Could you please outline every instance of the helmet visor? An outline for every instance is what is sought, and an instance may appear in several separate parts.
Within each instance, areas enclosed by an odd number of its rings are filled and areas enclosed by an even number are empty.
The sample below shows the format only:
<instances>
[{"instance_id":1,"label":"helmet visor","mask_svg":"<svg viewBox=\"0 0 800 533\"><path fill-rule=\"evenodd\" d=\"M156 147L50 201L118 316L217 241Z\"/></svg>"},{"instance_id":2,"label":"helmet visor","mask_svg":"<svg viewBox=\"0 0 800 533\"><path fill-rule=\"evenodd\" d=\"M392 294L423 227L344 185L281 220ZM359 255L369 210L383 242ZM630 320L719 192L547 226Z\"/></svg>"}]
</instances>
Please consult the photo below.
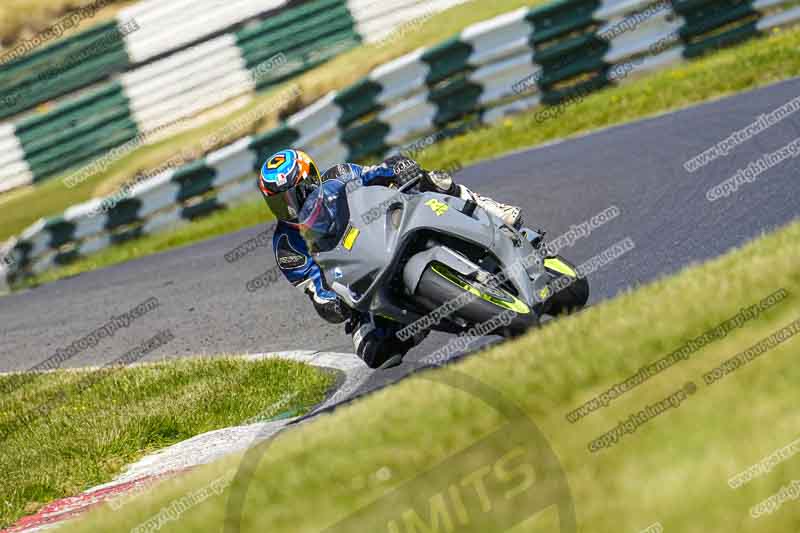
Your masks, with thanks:
<instances>
[{"instance_id":1,"label":"helmet visor","mask_svg":"<svg viewBox=\"0 0 800 533\"><path fill-rule=\"evenodd\" d=\"M268 206L276 219L284 221L291 221L296 220L302 206L295 187L289 190L265 197Z\"/></svg>"},{"instance_id":2,"label":"helmet visor","mask_svg":"<svg viewBox=\"0 0 800 533\"><path fill-rule=\"evenodd\" d=\"M289 224L299 231L305 240L308 248L313 252L324 251L334 249L349 223L349 211L347 203L346 190L344 182L337 180L330 180L325 182L308 197L303 208L300 212L298 222Z\"/></svg>"},{"instance_id":3,"label":"helmet visor","mask_svg":"<svg viewBox=\"0 0 800 533\"><path fill-rule=\"evenodd\" d=\"M289 221L296 221L300 213L307 198L319 187L319 180L309 179L285 191L274 194L266 197L267 205L278 220Z\"/></svg>"}]
</instances>

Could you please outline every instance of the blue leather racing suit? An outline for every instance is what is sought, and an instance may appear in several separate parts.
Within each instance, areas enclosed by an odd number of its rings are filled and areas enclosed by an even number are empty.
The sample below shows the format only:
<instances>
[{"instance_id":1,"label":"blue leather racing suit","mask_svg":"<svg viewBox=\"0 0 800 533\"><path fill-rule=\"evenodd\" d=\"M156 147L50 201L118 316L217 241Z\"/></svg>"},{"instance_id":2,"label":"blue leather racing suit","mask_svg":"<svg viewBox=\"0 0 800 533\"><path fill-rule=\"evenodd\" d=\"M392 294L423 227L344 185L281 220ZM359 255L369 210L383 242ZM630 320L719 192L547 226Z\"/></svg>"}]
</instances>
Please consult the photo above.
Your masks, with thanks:
<instances>
[{"instance_id":1,"label":"blue leather racing suit","mask_svg":"<svg viewBox=\"0 0 800 533\"><path fill-rule=\"evenodd\" d=\"M333 323L343 323L351 315L334 292L328 288L319 267L311 256L305 241L298 230L283 222L279 222L274 233L273 246L277 264L289 282L310 296L315 308L322 318ZM336 165L324 173L322 177L323 181L337 179L346 183L353 180L359 180L363 186L383 185L399 177L398 172L398 159L391 159L377 166L365 167L350 163Z\"/></svg>"}]
</instances>

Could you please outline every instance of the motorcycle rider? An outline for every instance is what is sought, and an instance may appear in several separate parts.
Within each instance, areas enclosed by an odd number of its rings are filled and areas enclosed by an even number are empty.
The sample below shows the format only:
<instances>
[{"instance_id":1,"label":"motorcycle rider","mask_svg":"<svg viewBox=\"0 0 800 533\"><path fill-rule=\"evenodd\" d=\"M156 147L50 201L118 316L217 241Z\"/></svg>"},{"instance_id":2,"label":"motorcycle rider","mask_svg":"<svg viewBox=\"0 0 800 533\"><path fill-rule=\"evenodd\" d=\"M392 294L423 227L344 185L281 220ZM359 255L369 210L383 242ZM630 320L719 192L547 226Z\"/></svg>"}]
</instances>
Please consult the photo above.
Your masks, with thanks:
<instances>
[{"instance_id":1,"label":"motorcycle rider","mask_svg":"<svg viewBox=\"0 0 800 533\"><path fill-rule=\"evenodd\" d=\"M263 164L258 180L258 186L268 206L278 221L273 238L273 246L278 266L289 282L309 296L318 314L328 322L338 324L347 321L346 332L351 334L355 352L370 368L386 368L399 364L406 353L424 339L424 335L402 341L395 334L401 327L386 319L351 310L328 286L301 233L298 217L306 199L324 181L335 180L367 186L373 185L392 186L400 185L418 176L421 178L419 187L423 192L431 191L472 200L485 210L501 219L510 226L522 227L521 210L476 194L464 186L454 182L452 176L443 172L425 171L414 161L402 155L394 156L375 166L365 167L350 163L336 165L321 175L313 159L302 150L286 149L274 154Z\"/></svg>"}]
</instances>

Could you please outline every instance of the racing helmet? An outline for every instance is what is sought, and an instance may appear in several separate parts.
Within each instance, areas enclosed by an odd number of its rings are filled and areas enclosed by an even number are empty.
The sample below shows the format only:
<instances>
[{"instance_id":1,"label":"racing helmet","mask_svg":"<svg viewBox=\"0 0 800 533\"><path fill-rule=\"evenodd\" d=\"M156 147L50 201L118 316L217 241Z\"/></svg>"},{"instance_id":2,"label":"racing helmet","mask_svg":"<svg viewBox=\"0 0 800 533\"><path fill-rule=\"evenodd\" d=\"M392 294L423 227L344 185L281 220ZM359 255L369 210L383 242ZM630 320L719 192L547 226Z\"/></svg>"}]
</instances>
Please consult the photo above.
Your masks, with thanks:
<instances>
[{"instance_id":1,"label":"racing helmet","mask_svg":"<svg viewBox=\"0 0 800 533\"><path fill-rule=\"evenodd\" d=\"M259 188L268 206L277 219L286 222L295 222L305 201L312 192L318 188L322 181L317 165L309 155L302 151L293 149L288 149L275 153L263 164L258 181Z\"/></svg>"}]
</instances>

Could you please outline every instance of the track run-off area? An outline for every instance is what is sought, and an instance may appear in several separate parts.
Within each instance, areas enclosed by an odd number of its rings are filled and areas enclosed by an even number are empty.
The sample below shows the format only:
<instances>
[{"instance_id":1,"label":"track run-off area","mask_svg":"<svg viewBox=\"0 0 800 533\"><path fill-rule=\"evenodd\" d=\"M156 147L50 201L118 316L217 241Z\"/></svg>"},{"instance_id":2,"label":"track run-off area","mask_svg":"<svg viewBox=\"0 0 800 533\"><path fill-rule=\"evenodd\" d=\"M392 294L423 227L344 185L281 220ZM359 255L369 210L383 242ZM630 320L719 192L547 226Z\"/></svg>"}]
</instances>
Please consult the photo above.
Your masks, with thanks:
<instances>
[{"instance_id":1,"label":"track run-off area","mask_svg":"<svg viewBox=\"0 0 800 533\"><path fill-rule=\"evenodd\" d=\"M527 226L546 229L550 237L562 235L612 208L619 214L576 240L560 253L579 265L627 238L636 245L627 253L589 276L593 303L715 257L800 217L800 160L791 157L762 172L727 196L710 202L708 191L800 137L800 114L786 117L694 172L686 171L686 162L800 95L800 79L792 79L758 90L479 163L459 172L455 179L478 192L523 207ZM234 263L227 262L224 255L265 230L257 227L188 247L147 257L0 298L0 371L24 371L36 365L149 298L156 298L159 306L62 363L62 367L101 366L164 329L175 334L170 344L151 353L144 361L192 356L240 355L295 350L349 353L353 349L341 326L328 325L317 316L307 298L281 279L257 291L248 290L248 283L276 266L270 245L261 247ZM373 372L352 367L346 397L336 394L337 403L403 378L449 340L447 335L434 334L409 354L407 362L394 370Z\"/></svg>"}]
</instances>

